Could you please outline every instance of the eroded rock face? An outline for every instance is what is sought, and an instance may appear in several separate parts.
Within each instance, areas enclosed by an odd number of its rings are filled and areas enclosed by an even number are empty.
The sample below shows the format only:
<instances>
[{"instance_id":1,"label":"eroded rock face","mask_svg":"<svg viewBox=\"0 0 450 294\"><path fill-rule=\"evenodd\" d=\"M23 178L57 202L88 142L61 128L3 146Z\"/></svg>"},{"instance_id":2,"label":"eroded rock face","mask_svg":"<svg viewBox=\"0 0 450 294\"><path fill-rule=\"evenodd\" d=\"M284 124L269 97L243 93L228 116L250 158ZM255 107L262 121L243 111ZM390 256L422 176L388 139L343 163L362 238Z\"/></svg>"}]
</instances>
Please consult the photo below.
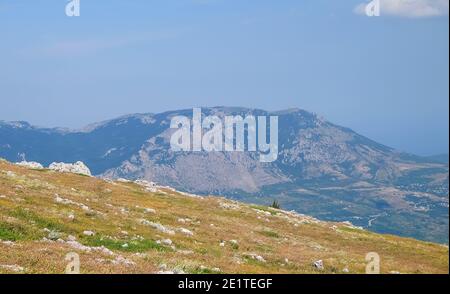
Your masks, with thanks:
<instances>
[{"instance_id":1,"label":"eroded rock face","mask_svg":"<svg viewBox=\"0 0 450 294\"><path fill-rule=\"evenodd\" d=\"M58 163L54 162L50 164L49 169L54 170L60 172L66 172L80 174L84 175L91 176L91 174L90 170L83 162L79 161L73 164L67 163Z\"/></svg>"}]
</instances>

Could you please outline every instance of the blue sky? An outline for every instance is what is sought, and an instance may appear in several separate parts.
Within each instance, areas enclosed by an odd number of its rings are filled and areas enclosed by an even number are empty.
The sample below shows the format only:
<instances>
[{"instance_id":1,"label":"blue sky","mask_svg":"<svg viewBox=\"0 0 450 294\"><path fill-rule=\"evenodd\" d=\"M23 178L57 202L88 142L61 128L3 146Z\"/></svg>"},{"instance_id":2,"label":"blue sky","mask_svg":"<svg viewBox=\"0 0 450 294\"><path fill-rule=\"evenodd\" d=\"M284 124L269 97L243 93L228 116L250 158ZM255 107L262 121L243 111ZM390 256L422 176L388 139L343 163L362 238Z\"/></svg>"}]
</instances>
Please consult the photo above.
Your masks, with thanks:
<instances>
[{"instance_id":1,"label":"blue sky","mask_svg":"<svg viewBox=\"0 0 450 294\"><path fill-rule=\"evenodd\" d=\"M412 0L413 6L397 5L400 0L382 0L381 17L367 17L356 7L367 0L81 0L81 16L70 18L65 15L66 0L0 0L0 120L24 120L40 126L80 127L89 123L135 112L156 112L196 106L245 106L273 110L297 107L318 113L328 120L351 128L375 140L398 149L423 155L448 152L449 91L448 0Z\"/></svg>"}]
</instances>

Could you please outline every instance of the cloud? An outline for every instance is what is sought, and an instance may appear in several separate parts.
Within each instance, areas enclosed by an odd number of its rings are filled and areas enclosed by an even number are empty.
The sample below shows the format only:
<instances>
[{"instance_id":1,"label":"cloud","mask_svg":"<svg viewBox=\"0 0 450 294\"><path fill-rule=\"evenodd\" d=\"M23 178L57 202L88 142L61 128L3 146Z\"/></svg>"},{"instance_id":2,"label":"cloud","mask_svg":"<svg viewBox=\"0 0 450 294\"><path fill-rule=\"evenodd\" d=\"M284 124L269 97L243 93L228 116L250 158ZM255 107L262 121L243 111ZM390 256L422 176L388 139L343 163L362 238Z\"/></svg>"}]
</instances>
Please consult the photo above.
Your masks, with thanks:
<instances>
[{"instance_id":1,"label":"cloud","mask_svg":"<svg viewBox=\"0 0 450 294\"><path fill-rule=\"evenodd\" d=\"M402 17L417 18L434 17L441 16L445 16L449 14L449 0L379 0L380 6L380 15L385 15ZM365 11L366 5L371 2L365 2L367 3L362 3L356 6L354 10L355 13L365 15Z\"/></svg>"}]
</instances>

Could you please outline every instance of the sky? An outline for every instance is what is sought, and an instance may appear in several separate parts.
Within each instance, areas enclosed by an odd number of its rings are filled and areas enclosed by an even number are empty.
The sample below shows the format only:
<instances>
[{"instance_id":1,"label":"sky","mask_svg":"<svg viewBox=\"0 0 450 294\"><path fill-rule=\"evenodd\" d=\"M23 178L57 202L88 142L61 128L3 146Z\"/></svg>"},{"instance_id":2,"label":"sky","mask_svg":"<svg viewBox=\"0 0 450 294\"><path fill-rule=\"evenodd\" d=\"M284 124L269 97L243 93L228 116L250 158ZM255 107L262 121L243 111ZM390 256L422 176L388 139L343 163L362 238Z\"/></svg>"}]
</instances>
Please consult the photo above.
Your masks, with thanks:
<instances>
[{"instance_id":1,"label":"sky","mask_svg":"<svg viewBox=\"0 0 450 294\"><path fill-rule=\"evenodd\" d=\"M151 113L202 106L241 106L272 110L279 110L296 107L317 113L331 122L348 127L374 140L397 149L421 155L449 153L449 38L448 0L380 0L380 16L369 17L365 14L366 0L80 0L80 17L68 17L65 12L66 0L0 0L0 120L12 121L23 120L39 126L79 128L87 124L131 113Z\"/></svg>"}]
</instances>

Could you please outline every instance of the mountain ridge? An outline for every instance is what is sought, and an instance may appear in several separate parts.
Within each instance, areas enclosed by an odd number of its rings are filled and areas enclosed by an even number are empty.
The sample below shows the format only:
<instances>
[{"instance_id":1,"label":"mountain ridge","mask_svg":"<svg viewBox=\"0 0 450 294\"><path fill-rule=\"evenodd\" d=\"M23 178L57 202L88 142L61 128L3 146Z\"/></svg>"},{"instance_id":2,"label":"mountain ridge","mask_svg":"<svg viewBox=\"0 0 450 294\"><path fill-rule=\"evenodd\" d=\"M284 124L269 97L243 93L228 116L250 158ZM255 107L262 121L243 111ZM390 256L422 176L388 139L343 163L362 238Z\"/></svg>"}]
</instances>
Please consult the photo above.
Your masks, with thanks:
<instances>
[{"instance_id":1,"label":"mountain ridge","mask_svg":"<svg viewBox=\"0 0 450 294\"><path fill-rule=\"evenodd\" d=\"M276 199L285 207L326 219L339 221L350 220L362 226L378 232L386 232L440 242L448 242L448 165L427 158L400 152L363 136L352 130L329 122L315 114L298 108L272 112L242 107L215 107L202 109L204 115L279 115L279 159L272 163L260 163L253 152L219 153L221 152L171 152L169 142L172 131L169 127L171 117L178 115L192 116L192 108L154 114L148 113L126 115L85 127L83 132L65 132L53 129L36 129L28 124L5 124L0 129L0 156L12 161L28 160L43 163L84 161L94 174L112 178L144 179L171 186L186 192L204 194L219 194L243 201L269 203ZM416 225L418 218L423 224Z\"/></svg>"}]
</instances>

